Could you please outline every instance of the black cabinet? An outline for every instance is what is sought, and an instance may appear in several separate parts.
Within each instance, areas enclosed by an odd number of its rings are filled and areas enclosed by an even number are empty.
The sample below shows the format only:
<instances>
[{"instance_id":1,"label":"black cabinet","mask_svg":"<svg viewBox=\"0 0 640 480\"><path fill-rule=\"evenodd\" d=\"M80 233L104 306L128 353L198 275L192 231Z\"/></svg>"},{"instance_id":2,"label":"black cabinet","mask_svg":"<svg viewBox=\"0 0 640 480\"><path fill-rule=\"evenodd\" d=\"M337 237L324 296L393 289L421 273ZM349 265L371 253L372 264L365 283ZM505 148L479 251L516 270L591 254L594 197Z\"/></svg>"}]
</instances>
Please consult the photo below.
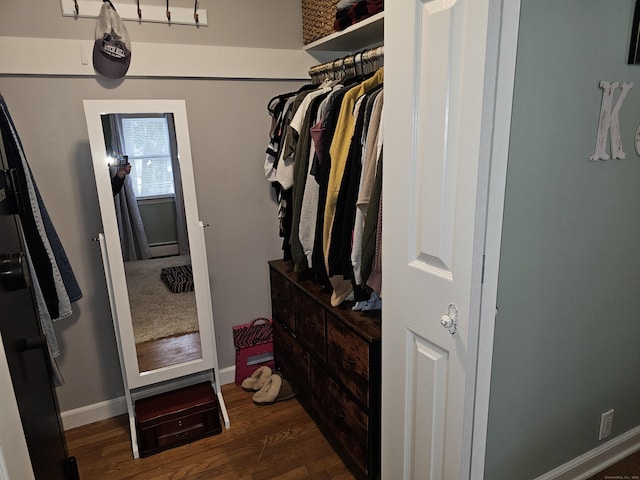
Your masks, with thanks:
<instances>
[{"instance_id":1,"label":"black cabinet","mask_svg":"<svg viewBox=\"0 0 640 480\"><path fill-rule=\"evenodd\" d=\"M51 366L45 337L42 333L33 298L20 230L20 218L17 212L16 196L11 179L15 178L16 172L8 172L2 158L0 173L0 330L19 411L35 478L46 480L71 480L79 478L74 459L68 456L55 390L51 376Z\"/></svg>"}]
</instances>

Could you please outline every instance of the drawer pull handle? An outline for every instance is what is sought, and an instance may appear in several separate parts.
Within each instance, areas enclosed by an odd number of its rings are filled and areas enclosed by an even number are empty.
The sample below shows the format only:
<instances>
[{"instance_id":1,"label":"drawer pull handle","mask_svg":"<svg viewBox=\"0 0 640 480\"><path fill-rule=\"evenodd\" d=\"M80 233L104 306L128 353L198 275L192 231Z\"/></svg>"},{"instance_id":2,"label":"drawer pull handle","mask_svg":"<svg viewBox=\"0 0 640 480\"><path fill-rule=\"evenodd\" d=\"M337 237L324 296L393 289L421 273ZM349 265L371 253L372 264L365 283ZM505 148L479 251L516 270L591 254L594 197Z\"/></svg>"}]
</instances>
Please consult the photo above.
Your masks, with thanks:
<instances>
[{"instance_id":1,"label":"drawer pull handle","mask_svg":"<svg viewBox=\"0 0 640 480\"><path fill-rule=\"evenodd\" d=\"M333 412L333 415L337 418L344 420L345 419L345 415L341 413L335 412Z\"/></svg>"},{"instance_id":2,"label":"drawer pull handle","mask_svg":"<svg viewBox=\"0 0 640 480\"><path fill-rule=\"evenodd\" d=\"M174 436L176 439L180 439L185 437L188 436L189 432L183 432L179 433Z\"/></svg>"}]
</instances>

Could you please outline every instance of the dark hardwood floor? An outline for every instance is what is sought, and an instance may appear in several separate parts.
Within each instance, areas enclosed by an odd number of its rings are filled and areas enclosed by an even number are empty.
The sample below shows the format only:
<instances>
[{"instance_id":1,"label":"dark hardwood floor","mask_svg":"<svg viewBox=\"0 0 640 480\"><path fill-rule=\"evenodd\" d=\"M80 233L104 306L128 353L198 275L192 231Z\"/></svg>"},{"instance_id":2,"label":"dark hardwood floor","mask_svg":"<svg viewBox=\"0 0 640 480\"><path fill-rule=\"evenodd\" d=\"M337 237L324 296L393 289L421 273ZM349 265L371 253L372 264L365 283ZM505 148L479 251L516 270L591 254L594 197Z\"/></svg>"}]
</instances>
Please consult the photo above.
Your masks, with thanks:
<instances>
[{"instance_id":1,"label":"dark hardwood floor","mask_svg":"<svg viewBox=\"0 0 640 480\"><path fill-rule=\"evenodd\" d=\"M222 387L223 394L230 418L231 428L217 435L203 439L141 459L133 459L127 417L121 416L66 431L69 454L76 457L81 480L177 480L181 479L198 480L254 480L335 479L350 480L354 478L296 399L267 406L255 406L251 399L252 394L231 383Z\"/></svg>"},{"instance_id":2,"label":"dark hardwood floor","mask_svg":"<svg viewBox=\"0 0 640 480\"><path fill-rule=\"evenodd\" d=\"M194 332L178 336L170 337L136 344L137 358L140 371L147 371L156 369L201 358L202 354L200 336L198 332Z\"/></svg>"},{"instance_id":3,"label":"dark hardwood floor","mask_svg":"<svg viewBox=\"0 0 640 480\"><path fill-rule=\"evenodd\" d=\"M264 480L331 479L352 480L356 478L351 474L298 402L294 400L261 407L253 404L251 394L233 384L222 386L223 394L230 418L231 428L219 434L142 459L133 459L127 417L120 416L73 429L65 432L70 454L76 457L81 480L212 480ZM593 476L587 480L640 480L640 451Z\"/></svg>"}]
</instances>

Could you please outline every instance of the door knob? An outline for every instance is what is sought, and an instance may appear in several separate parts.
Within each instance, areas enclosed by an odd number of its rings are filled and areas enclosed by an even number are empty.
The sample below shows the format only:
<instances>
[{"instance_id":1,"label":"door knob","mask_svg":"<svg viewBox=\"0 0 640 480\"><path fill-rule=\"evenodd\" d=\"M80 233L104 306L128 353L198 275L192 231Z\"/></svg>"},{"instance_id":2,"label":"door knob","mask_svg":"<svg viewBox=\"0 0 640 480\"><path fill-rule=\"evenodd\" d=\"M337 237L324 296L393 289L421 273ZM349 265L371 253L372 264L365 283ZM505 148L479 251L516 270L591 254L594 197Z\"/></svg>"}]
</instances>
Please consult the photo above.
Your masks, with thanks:
<instances>
[{"instance_id":1,"label":"door knob","mask_svg":"<svg viewBox=\"0 0 640 480\"><path fill-rule=\"evenodd\" d=\"M443 327L449 330L452 335L456 333L457 327L457 315L458 313L457 308L454 304L450 304L448 308L447 314L441 316L440 322Z\"/></svg>"},{"instance_id":2,"label":"door knob","mask_svg":"<svg viewBox=\"0 0 640 480\"><path fill-rule=\"evenodd\" d=\"M0 255L0 285L4 291L14 291L26 288L30 285L30 278L28 266L24 255L21 251L17 253L9 253Z\"/></svg>"}]
</instances>

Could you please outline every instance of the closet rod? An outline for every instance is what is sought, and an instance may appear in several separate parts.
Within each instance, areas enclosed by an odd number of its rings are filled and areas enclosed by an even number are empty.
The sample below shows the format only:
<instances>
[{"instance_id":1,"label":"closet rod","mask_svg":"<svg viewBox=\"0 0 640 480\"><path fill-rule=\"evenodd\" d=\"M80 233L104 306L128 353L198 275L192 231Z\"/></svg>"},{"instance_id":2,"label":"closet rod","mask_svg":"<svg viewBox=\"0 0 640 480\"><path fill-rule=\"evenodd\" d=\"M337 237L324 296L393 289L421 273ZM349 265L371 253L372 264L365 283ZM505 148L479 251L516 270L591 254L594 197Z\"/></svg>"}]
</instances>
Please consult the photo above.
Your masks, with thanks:
<instances>
[{"instance_id":1,"label":"closet rod","mask_svg":"<svg viewBox=\"0 0 640 480\"><path fill-rule=\"evenodd\" d=\"M383 66L384 54L384 45L367 50L361 51L345 57L311 67L308 72L313 84L318 84L327 79L336 79L348 73L355 74L365 74L374 72Z\"/></svg>"}]
</instances>

